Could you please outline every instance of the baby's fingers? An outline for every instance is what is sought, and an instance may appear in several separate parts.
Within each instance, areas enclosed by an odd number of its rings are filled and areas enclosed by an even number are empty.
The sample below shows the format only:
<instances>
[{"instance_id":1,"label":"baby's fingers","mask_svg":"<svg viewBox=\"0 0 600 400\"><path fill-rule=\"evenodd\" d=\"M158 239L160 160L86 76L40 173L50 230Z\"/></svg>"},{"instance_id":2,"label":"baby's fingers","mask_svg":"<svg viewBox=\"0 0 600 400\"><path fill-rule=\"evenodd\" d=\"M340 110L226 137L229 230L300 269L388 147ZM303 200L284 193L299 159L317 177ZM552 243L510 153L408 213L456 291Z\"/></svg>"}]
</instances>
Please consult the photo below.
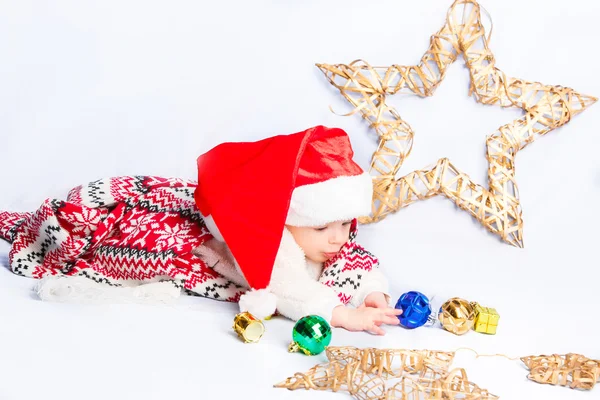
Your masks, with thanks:
<instances>
[{"instance_id":1,"label":"baby's fingers","mask_svg":"<svg viewBox=\"0 0 600 400\"><path fill-rule=\"evenodd\" d=\"M373 324L367 331L374 334L383 336L384 334L385 336L385 331L380 327L375 324Z\"/></svg>"},{"instance_id":2,"label":"baby's fingers","mask_svg":"<svg viewBox=\"0 0 600 400\"><path fill-rule=\"evenodd\" d=\"M382 316L380 319L381 322L386 324L389 325L399 325L400 322L397 316L382 315Z\"/></svg>"},{"instance_id":3,"label":"baby's fingers","mask_svg":"<svg viewBox=\"0 0 600 400\"><path fill-rule=\"evenodd\" d=\"M383 310L378 310L378 312L372 316L372 322L378 325L384 324L391 325L397 325L399 324L399 320L397 316L395 315L389 315Z\"/></svg>"},{"instance_id":4,"label":"baby's fingers","mask_svg":"<svg viewBox=\"0 0 600 400\"><path fill-rule=\"evenodd\" d=\"M402 309L398 309L387 307L389 308L384 309L385 314L389 316L397 316L402 314L403 312L403 310Z\"/></svg>"}]
</instances>

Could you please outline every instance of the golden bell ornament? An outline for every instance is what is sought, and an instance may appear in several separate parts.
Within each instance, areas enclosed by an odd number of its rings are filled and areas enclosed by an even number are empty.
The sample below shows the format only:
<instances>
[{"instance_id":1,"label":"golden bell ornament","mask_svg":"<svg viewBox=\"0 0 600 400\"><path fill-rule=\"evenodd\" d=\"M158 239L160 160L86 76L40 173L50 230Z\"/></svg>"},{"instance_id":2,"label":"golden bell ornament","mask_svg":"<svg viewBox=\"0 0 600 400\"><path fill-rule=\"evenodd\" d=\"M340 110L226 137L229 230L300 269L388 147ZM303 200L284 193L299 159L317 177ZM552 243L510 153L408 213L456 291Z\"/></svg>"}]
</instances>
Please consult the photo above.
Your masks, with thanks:
<instances>
[{"instance_id":1,"label":"golden bell ornament","mask_svg":"<svg viewBox=\"0 0 600 400\"><path fill-rule=\"evenodd\" d=\"M246 343L254 343L258 342L264 333L265 329L263 323L257 318L248 312L241 312L235 316L234 320L233 329L242 340Z\"/></svg>"},{"instance_id":2,"label":"golden bell ornament","mask_svg":"<svg viewBox=\"0 0 600 400\"><path fill-rule=\"evenodd\" d=\"M473 327L476 314L474 306L469 302L463 299L454 297L450 299L443 304L438 315L439 320L443 327L445 329L457 335L461 335L469 331Z\"/></svg>"}]
</instances>

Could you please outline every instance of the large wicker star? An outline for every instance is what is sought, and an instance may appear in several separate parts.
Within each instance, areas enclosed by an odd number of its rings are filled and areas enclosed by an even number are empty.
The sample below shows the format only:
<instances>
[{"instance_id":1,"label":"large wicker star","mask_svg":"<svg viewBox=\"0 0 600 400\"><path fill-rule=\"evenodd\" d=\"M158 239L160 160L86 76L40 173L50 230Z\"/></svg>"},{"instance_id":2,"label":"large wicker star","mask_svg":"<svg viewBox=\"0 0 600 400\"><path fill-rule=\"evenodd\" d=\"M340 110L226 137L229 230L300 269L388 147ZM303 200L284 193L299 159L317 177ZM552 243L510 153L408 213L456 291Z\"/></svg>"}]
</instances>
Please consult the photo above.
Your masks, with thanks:
<instances>
[{"instance_id":1,"label":"large wicker star","mask_svg":"<svg viewBox=\"0 0 600 400\"><path fill-rule=\"evenodd\" d=\"M327 78L355 108L352 114L359 111L376 131L380 139L378 147L372 156L370 172L374 179L374 193L371 216L360 221L364 223L376 222L414 202L442 194L480 221L486 228L514 246L523 247L523 222L514 170L515 154L537 138L568 122L573 116L583 111L598 99L580 94L569 88L542 84L508 77L496 67L481 20L480 5L474 0L456 0L449 9L445 24L439 32L432 36L429 48L417 66L373 67L360 59L348 64L316 64ZM470 91L479 103L521 108L525 115L501 127L486 138L489 190L474 182L445 158L438 160L434 167L413 171L397 180L396 175L412 147L413 131L394 109L386 104L386 96L398 93L409 93L424 97L431 96L444 77L447 68L462 53L470 72Z\"/></svg>"}]
</instances>

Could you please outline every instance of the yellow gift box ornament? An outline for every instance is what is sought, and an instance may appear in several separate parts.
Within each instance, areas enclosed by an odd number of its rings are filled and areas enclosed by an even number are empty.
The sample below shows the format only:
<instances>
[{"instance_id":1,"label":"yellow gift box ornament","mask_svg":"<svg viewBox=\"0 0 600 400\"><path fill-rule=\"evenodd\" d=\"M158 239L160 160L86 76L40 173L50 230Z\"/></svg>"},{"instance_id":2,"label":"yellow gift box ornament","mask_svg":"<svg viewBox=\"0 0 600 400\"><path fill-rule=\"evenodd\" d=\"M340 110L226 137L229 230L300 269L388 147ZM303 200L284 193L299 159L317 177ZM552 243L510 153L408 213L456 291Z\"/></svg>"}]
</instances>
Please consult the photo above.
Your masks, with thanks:
<instances>
[{"instance_id":1,"label":"yellow gift box ornament","mask_svg":"<svg viewBox=\"0 0 600 400\"><path fill-rule=\"evenodd\" d=\"M474 330L481 333L492 334L496 334L498 323L500 317L498 313L495 308L484 307L477 303L473 303L474 308L476 316L475 317Z\"/></svg>"}]
</instances>

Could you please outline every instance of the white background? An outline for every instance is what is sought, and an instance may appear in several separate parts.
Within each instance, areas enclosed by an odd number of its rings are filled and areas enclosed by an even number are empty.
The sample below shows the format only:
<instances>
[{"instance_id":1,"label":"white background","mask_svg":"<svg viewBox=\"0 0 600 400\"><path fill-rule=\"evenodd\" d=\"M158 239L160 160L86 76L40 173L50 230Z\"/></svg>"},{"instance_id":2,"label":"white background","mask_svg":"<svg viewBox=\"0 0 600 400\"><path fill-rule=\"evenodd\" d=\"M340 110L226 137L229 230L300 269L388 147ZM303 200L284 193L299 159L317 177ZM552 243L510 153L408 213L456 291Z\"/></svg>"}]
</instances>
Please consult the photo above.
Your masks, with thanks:
<instances>
[{"instance_id":1,"label":"white background","mask_svg":"<svg viewBox=\"0 0 600 400\"><path fill-rule=\"evenodd\" d=\"M276 134L296 132L317 124L342 127L350 133L360 164L366 168L376 143L359 116L341 117L328 111L348 112L348 106L313 63L347 63L360 57L375 65L416 64L428 46L430 36L442 26L450 1L273 1L66 1L1 1L0 14L0 209L23 211L36 209L46 197L63 198L71 187L97 178L126 174L146 174L195 178L195 158L221 141L255 140ZM344 345L452 350L465 345L483 353L504 353L513 356L574 352L600 359L598 273L600 182L599 135L600 105L596 104L565 126L540 139L517 156L517 175L525 224L525 249L513 248L487 232L475 220L443 197L411 205L377 224L363 227L359 240L378 256L393 285L395 298L406 290L420 290L434 298L434 304L456 295L497 308L502 317L496 337L472 333L459 337L438 329L389 328L385 337L335 330L332 345ZM0 400L49 399L282 398L350 398L343 394L272 389L271 385L324 359L285 352L293 323L285 320L271 320L259 345L243 345L230 330L236 306L197 298L183 298L176 307L58 305L37 301L30 290L34 282L0 268ZM582 93L600 96L597 55L599 6L591 1L505 0L501 2L482 1L495 23L491 43L499 67L509 76L571 87ZM389 99L416 132L413 152L402 168L405 173L447 157L479 183L487 182L484 137L520 115L520 111L480 105L468 96L468 70L459 58L432 98L399 97ZM498 358L476 358L460 351L456 366L466 366L470 379L505 399L596 399L599 389L585 393L527 382L525 369L517 362ZM6 266L8 245L1 243L0 262Z\"/></svg>"}]
</instances>

